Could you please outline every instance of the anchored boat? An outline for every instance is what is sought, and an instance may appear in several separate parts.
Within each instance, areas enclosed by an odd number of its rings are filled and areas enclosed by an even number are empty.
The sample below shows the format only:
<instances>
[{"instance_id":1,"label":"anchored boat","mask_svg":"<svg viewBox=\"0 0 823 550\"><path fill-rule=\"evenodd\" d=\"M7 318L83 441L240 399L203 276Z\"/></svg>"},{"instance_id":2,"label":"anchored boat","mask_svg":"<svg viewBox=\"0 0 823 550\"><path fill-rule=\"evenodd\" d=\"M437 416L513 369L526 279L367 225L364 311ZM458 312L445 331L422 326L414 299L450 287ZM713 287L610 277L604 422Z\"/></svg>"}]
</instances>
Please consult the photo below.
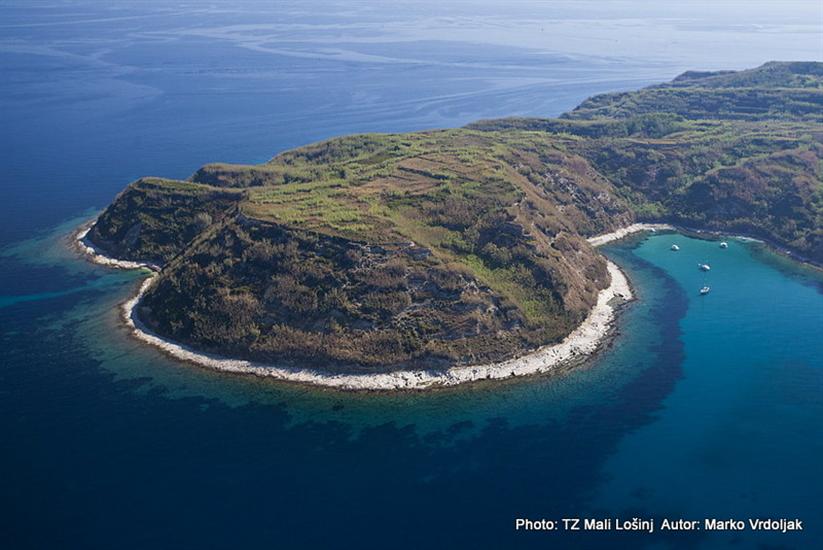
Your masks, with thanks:
<instances>
[{"instance_id":1,"label":"anchored boat","mask_svg":"<svg viewBox=\"0 0 823 550\"><path fill-rule=\"evenodd\" d=\"M728 248L728 243L724 241L720 243L720 248L724 249Z\"/></svg>"},{"instance_id":2,"label":"anchored boat","mask_svg":"<svg viewBox=\"0 0 823 550\"><path fill-rule=\"evenodd\" d=\"M705 272L710 271L711 267L710 268L709 264L702 263L701 265L699 262L698 266L700 270L705 271Z\"/></svg>"},{"instance_id":3,"label":"anchored boat","mask_svg":"<svg viewBox=\"0 0 823 550\"><path fill-rule=\"evenodd\" d=\"M700 289L699 293L701 296L706 295L710 292L711 288L709 286L705 286Z\"/></svg>"},{"instance_id":4,"label":"anchored boat","mask_svg":"<svg viewBox=\"0 0 823 550\"><path fill-rule=\"evenodd\" d=\"M680 250L680 247L678 245L674 244L671 245L671 249L672 251L676 251Z\"/></svg>"}]
</instances>

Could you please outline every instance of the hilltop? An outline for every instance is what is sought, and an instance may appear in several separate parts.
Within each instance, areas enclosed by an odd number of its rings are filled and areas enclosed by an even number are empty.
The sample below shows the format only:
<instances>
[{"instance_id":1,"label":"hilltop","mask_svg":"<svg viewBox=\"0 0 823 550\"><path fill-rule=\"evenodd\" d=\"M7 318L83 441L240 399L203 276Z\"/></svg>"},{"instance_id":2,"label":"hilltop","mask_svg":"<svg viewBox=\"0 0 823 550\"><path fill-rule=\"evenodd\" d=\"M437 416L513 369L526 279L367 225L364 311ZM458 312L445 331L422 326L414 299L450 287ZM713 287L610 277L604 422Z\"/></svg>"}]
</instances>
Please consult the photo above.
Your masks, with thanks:
<instances>
[{"instance_id":1,"label":"hilltop","mask_svg":"<svg viewBox=\"0 0 823 550\"><path fill-rule=\"evenodd\" d=\"M465 128L400 134L372 134L343 137L285 152L262 165L208 164L186 181L145 177L133 183L99 216L87 239L113 257L157 263L163 268L136 312L154 332L202 350L256 360L308 365L321 369L374 372L483 363L511 358L568 335L586 316L611 280L604 259L585 239L639 221L666 222L759 236L816 261L823 261L823 120L823 65L818 63L769 63L756 69L737 72L687 72L668 83L633 92L595 96L561 118L483 120Z\"/></svg>"}]
</instances>

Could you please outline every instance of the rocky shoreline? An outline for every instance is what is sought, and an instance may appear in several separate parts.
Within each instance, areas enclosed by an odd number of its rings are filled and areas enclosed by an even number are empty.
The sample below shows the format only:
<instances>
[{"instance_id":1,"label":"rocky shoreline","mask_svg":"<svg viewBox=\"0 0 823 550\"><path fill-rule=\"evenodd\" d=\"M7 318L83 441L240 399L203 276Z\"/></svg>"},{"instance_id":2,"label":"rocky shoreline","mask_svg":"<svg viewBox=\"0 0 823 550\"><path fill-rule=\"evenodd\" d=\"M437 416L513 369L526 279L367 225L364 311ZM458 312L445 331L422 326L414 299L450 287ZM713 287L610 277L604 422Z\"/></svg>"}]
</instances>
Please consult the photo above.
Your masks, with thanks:
<instances>
[{"instance_id":1,"label":"rocky shoreline","mask_svg":"<svg viewBox=\"0 0 823 550\"><path fill-rule=\"evenodd\" d=\"M155 334L140 321L136 314L140 299L154 281L154 274L144 281L136 294L122 305L123 319L134 337L161 350L174 358L223 372L252 375L343 390L364 391L424 390L486 380L498 380L550 372L586 358L602 347L612 330L618 307L633 299L631 287L625 275L616 264L609 262L607 266L611 279L610 286L600 291L597 302L585 320L560 343L545 346L526 355L501 362L482 365L452 367L445 370L413 370L370 374L328 373L315 369L268 364L205 353ZM125 269L146 268L156 272L159 266L144 262L123 261L108 257L85 239L89 227L84 227L77 233L75 241L79 250L95 263L109 267ZM667 224L634 224L620 230L590 238L589 242L594 246L599 246L641 231L674 229Z\"/></svg>"},{"instance_id":2,"label":"rocky shoreline","mask_svg":"<svg viewBox=\"0 0 823 550\"><path fill-rule=\"evenodd\" d=\"M79 251L85 255L88 260L94 263L108 267L123 269L148 269L155 272L160 272L160 266L149 262L132 261L120 260L106 256L103 251L88 240L87 236L93 224L93 221L82 226L75 234L72 243Z\"/></svg>"},{"instance_id":3,"label":"rocky shoreline","mask_svg":"<svg viewBox=\"0 0 823 550\"><path fill-rule=\"evenodd\" d=\"M636 223L626 227L607 233L588 238L587 241L593 246L598 247L614 241L622 239L635 233L646 231L654 232L655 231L673 231L677 229L674 226L663 223Z\"/></svg>"}]
</instances>

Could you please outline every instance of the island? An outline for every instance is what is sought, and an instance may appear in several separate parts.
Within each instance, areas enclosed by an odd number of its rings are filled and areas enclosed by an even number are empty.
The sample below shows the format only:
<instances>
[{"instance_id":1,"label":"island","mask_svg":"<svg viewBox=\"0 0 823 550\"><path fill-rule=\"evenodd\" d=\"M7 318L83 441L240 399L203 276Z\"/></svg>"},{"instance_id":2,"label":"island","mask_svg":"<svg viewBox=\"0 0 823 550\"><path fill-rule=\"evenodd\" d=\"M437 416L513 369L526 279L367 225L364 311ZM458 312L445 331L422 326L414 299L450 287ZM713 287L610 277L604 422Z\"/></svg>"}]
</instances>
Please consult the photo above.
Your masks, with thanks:
<instances>
[{"instance_id":1,"label":"island","mask_svg":"<svg viewBox=\"0 0 823 550\"><path fill-rule=\"evenodd\" d=\"M94 260L116 267L150 267L155 273L125 306L126 319L136 336L178 357L218 369L350 389L415 389L548 371L579 361L604 343L620 304L632 296L626 277L596 247L641 229L674 227L754 236L803 260L823 264L823 64L811 62L772 62L744 71L686 72L670 82L631 92L597 95L558 119L514 118L480 121L458 129L342 137L284 152L262 165L207 164L185 181L146 176L132 183L80 235L80 245Z\"/></svg>"}]
</instances>

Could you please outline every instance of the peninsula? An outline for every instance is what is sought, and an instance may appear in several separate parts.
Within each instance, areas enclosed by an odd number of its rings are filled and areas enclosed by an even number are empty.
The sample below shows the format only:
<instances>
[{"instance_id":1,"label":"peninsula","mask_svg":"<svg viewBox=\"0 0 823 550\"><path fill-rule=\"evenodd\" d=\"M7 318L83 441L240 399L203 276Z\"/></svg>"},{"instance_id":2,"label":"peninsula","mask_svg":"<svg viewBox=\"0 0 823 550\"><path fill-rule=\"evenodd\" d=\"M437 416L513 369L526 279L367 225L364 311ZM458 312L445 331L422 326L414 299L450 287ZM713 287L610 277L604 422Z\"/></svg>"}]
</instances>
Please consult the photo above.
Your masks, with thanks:
<instances>
[{"instance_id":1,"label":"peninsula","mask_svg":"<svg viewBox=\"0 0 823 550\"><path fill-rule=\"evenodd\" d=\"M144 177L129 185L82 235L83 249L99 261L122 267L151 266L156 272L126 306L126 317L137 336L181 358L215 368L352 389L418 388L546 371L595 351L613 322L615 306L632 295L624 276L595 247L655 223L756 236L815 263L823 260L823 63L775 61L747 71L687 72L670 82L633 92L597 95L558 119L512 118L477 122L461 129L347 136L285 152L262 165L208 164L186 181Z\"/></svg>"}]
</instances>

